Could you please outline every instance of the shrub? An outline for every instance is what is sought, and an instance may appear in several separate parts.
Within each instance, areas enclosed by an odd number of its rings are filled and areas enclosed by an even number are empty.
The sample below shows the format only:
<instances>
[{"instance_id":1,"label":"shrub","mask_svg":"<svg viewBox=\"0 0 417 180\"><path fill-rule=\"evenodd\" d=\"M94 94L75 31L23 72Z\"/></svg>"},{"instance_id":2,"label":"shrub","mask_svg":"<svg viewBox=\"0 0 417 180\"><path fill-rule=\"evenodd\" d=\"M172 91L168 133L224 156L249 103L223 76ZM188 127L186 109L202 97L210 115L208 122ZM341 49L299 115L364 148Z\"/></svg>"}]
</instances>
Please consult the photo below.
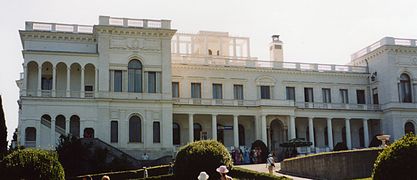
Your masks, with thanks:
<instances>
[{"instance_id":1,"label":"shrub","mask_svg":"<svg viewBox=\"0 0 417 180\"><path fill-rule=\"evenodd\" d=\"M267 157L269 153L269 151L267 147L263 141L261 140L257 140L253 142L251 147L251 151L257 147L261 149L262 153L261 151L261 162L264 163L266 162Z\"/></svg>"},{"instance_id":2,"label":"shrub","mask_svg":"<svg viewBox=\"0 0 417 180\"><path fill-rule=\"evenodd\" d=\"M64 171L62 166L58 160L57 154L51 151L42 150L36 149L26 149L22 150L17 150L8 155L3 159L1 173L2 179L53 179L60 180L65 178Z\"/></svg>"},{"instance_id":3,"label":"shrub","mask_svg":"<svg viewBox=\"0 0 417 180\"><path fill-rule=\"evenodd\" d=\"M219 173L216 172L216 168L217 168L221 165L225 165L230 169L232 166L232 160L230 155L226 148L221 143L214 140L203 140L194 142L182 147L177 154L174 166L174 173L176 179L196 179L201 171L204 171L208 173L211 179L219 179Z\"/></svg>"},{"instance_id":4,"label":"shrub","mask_svg":"<svg viewBox=\"0 0 417 180\"><path fill-rule=\"evenodd\" d=\"M411 179L415 178L417 167L417 137L412 134L408 134L386 148L380 153L375 162L373 171L372 175L373 179Z\"/></svg>"},{"instance_id":5,"label":"shrub","mask_svg":"<svg viewBox=\"0 0 417 180\"><path fill-rule=\"evenodd\" d=\"M237 167L233 167L233 168L229 173L230 176L234 178L241 179L267 180L275 180L288 179L285 177L281 177L273 175L266 173L259 172L245 169Z\"/></svg>"}]
</instances>

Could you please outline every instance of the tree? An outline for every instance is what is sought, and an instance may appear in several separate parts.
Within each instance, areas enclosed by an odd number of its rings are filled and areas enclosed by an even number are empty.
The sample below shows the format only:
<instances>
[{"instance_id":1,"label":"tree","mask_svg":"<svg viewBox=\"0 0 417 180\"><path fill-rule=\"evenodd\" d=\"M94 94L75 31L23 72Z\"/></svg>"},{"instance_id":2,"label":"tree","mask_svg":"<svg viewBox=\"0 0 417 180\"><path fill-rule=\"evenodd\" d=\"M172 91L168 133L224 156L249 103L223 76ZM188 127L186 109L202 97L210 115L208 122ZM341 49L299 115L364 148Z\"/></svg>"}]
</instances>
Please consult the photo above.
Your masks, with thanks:
<instances>
[{"instance_id":1,"label":"tree","mask_svg":"<svg viewBox=\"0 0 417 180\"><path fill-rule=\"evenodd\" d=\"M409 133L389 146L384 149L378 156L375 162L373 171L372 178L376 180L393 179L416 179L417 161L417 136L411 133Z\"/></svg>"},{"instance_id":2,"label":"tree","mask_svg":"<svg viewBox=\"0 0 417 180\"><path fill-rule=\"evenodd\" d=\"M174 169L175 179L196 179L196 178L202 170L206 172L210 175L210 179L216 179L220 178L219 173L216 172L216 168L217 168L221 165L226 165L229 170L232 166L232 161L231 156L224 145L217 141L213 140L205 140L193 142L181 148L178 153L175 160Z\"/></svg>"},{"instance_id":3,"label":"tree","mask_svg":"<svg viewBox=\"0 0 417 180\"><path fill-rule=\"evenodd\" d=\"M2 98L0 94L0 158L1 158L6 155L7 151L7 143L8 145L7 138L7 129L6 124L5 117L2 104Z\"/></svg>"},{"instance_id":4,"label":"tree","mask_svg":"<svg viewBox=\"0 0 417 180\"><path fill-rule=\"evenodd\" d=\"M62 166L58 160L56 152L37 149L28 148L23 150L17 150L4 157L4 158L0 166L0 178L3 179L45 179L65 180L65 175L64 170Z\"/></svg>"}]
</instances>

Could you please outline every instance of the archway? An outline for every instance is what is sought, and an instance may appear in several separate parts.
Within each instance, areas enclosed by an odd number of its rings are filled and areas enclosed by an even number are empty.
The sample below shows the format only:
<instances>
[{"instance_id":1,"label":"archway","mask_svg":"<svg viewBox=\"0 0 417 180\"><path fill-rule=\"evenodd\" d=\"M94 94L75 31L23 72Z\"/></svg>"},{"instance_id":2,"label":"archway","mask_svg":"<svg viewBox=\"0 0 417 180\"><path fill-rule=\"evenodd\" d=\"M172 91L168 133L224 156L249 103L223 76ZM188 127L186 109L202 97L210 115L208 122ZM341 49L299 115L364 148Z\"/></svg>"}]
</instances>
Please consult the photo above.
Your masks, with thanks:
<instances>
[{"instance_id":1,"label":"archway","mask_svg":"<svg viewBox=\"0 0 417 180\"><path fill-rule=\"evenodd\" d=\"M281 120L277 119L276 119L272 121L270 125L270 148L272 151L279 152L282 150L279 145L287 140L289 138L285 135L287 134L284 128L284 125Z\"/></svg>"},{"instance_id":2,"label":"archway","mask_svg":"<svg viewBox=\"0 0 417 180\"><path fill-rule=\"evenodd\" d=\"M223 144L224 144L224 126L220 124L217 124L217 141L218 141Z\"/></svg>"},{"instance_id":3,"label":"archway","mask_svg":"<svg viewBox=\"0 0 417 180\"><path fill-rule=\"evenodd\" d=\"M94 138L94 129L92 128L85 128L84 131L83 137L86 138Z\"/></svg>"},{"instance_id":4,"label":"archway","mask_svg":"<svg viewBox=\"0 0 417 180\"><path fill-rule=\"evenodd\" d=\"M415 134L415 127L413 123L411 122L407 122L406 124L405 122L404 128L405 134L411 133Z\"/></svg>"},{"instance_id":5,"label":"archway","mask_svg":"<svg viewBox=\"0 0 417 180\"><path fill-rule=\"evenodd\" d=\"M27 127L25 130L25 146L28 147L36 147L36 129L33 127Z\"/></svg>"}]
</instances>

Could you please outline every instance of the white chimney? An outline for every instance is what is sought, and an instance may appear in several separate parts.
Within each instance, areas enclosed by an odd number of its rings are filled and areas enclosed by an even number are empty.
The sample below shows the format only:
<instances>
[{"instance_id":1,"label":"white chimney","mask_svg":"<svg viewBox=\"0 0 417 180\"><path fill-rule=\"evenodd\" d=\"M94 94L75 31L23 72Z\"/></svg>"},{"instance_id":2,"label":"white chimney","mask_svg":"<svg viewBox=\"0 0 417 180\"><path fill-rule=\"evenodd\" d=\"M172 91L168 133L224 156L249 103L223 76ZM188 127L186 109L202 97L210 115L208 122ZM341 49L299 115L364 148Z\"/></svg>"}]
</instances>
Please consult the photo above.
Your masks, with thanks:
<instances>
[{"instance_id":1,"label":"white chimney","mask_svg":"<svg viewBox=\"0 0 417 180\"><path fill-rule=\"evenodd\" d=\"M283 43L279 38L280 35L273 35L272 38L272 42L271 42L269 47L270 53L270 60L273 61L283 62Z\"/></svg>"}]
</instances>

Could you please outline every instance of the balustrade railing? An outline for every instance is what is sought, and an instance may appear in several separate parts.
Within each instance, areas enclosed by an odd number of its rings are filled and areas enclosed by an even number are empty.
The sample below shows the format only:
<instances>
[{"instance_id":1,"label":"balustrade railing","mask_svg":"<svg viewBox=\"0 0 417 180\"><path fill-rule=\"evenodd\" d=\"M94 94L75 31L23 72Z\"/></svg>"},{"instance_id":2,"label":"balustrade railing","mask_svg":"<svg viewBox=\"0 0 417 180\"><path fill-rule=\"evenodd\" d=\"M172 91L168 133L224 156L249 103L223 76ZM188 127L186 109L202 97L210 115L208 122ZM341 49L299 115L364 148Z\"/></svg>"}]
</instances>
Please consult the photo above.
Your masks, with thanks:
<instances>
[{"instance_id":1,"label":"balustrade railing","mask_svg":"<svg viewBox=\"0 0 417 180\"><path fill-rule=\"evenodd\" d=\"M364 55L369 53L382 46L387 45L396 45L405 46L416 47L417 45L417 39L409 39L397 38L389 37L385 37L380 40L358 51L351 55L351 57L352 61Z\"/></svg>"},{"instance_id":2,"label":"balustrade railing","mask_svg":"<svg viewBox=\"0 0 417 180\"><path fill-rule=\"evenodd\" d=\"M62 32L81 33L92 33L93 31L93 26L89 25L69 24L55 23L37 22L27 21L25 24L25 30L30 31L41 31L58 32Z\"/></svg>"},{"instance_id":3,"label":"balustrade railing","mask_svg":"<svg viewBox=\"0 0 417 180\"><path fill-rule=\"evenodd\" d=\"M367 68L363 66L338 65L330 64L301 63L299 62L286 62L266 61L249 59L241 58L227 57L205 56L197 57L199 56L184 56L173 54L172 59L172 64L182 64L205 65L235 66L239 67L258 68L283 69L287 69L303 71L329 72L344 72L363 73L367 73Z\"/></svg>"}]
</instances>

